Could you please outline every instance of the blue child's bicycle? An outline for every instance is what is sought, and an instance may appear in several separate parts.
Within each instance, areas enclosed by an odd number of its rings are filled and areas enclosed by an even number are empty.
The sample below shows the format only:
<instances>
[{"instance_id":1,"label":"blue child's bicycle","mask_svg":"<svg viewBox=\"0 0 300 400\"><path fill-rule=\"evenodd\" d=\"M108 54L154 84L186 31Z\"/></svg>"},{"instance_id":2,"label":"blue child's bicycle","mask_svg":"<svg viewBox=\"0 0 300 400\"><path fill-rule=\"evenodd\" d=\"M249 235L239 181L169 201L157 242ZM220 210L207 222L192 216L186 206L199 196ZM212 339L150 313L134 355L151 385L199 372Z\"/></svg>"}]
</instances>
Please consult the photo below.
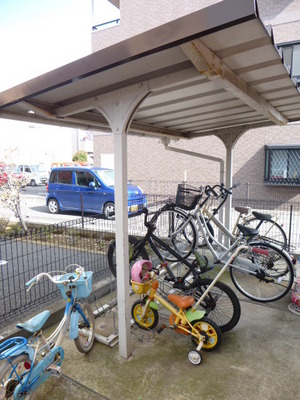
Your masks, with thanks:
<instances>
[{"instance_id":1,"label":"blue child's bicycle","mask_svg":"<svg viewBox=\"0 0 300 400\"><path fill-rule=\"evenodd\" d=\"M93 312L91 306L87 303L79 303L77 299L86 299L92 291L92 272L86 271L80 266L71 264L64 272L59 271L60 275L52 276L48 273L41 273L26 283L28 290L44 276L57 285L66 301L64 316L55 331L47 338L43 337L42 328L50 315L50 311L45 311L25 322L17 324L17 328L24 329L32 334L31 338L17 337L9 339L0 344L0 399L29 399L35 390L52 375L59 376L61 371L60 367L64 357L64 351L61 345L68 328L70 338L74 339L77 349L83 353L89 352L93 346L95 329ZM67 272L69 267L76 267L75 272Z\"/></svg>"}]
</instances>

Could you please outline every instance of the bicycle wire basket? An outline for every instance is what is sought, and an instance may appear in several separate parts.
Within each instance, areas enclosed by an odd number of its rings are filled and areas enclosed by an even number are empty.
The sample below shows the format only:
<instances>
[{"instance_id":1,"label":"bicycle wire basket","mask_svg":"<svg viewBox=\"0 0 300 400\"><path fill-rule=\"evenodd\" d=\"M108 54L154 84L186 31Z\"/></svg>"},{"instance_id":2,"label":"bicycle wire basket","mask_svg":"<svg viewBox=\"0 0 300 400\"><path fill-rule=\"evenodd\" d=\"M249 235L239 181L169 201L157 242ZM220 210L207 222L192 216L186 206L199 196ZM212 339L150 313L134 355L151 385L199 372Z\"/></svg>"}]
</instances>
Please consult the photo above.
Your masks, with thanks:
<instances>
[{"instance_id":1,"label":"bicycle wire basket","mask_svg":"<svg viewBox=\"0 0 300 400\"><path fill-rule=\"evenodd\" d=\"M90 294L92 290L92 276L93 272L91 271L86 271L84 275L79 278L78 281L66 284L60 283L57 284L58 287L64 299L67 300L68 298L67 294L65 293L72 289L72 294L78 298L87 298ZM66 273L59 278L59 280L63 281L64 280L70 279L70 277L76 277L76 273Z\"/></svg>"},{"instance_id":2,"label":"bicycle wire basket","mask_svg":"<svg viewBox=\"0 0 300 400\"><path fill-rule=\"evenodd\" d=\"M191 210L195 208L199 201L202 197L202 189L197 188L192 186L185 183L181 184L178 184L176 198L175 204L178 207L185 210Z\"/></svg>"},{"instance_id":3,"label":"bicycle wire basket","mask_svg":"<svg viewBox=\"0 0 300 400\"><path fill-rule=\"evenodd\" d=\"M148 292L152 285L153 281L153 279L149 280L150 281L140 283L135 281L131 281L133 291L138 294L145 294Z\"/></svg>"}]
</instances>

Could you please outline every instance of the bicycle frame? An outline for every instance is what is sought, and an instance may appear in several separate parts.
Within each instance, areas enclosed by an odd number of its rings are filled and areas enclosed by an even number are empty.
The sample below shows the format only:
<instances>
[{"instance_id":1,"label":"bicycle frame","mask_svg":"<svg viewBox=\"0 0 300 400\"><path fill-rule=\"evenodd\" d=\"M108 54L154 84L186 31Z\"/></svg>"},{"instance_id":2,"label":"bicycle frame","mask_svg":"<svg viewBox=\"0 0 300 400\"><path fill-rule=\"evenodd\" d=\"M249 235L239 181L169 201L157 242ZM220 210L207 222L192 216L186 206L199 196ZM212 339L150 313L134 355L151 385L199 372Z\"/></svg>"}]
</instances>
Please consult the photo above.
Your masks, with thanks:
<instances>
[{"instance_id":1,"label":"bicycle frame","mask_svg":"<svg viewBox=\"0 0 300 400\"><path fill-rule=\"evenodd\" d=\"M195 310L192 313L188 310L186 311L180 307L178 311L172 304L157 293L157 288L153 287L150 290L149 296L145 305L142 317L145 318L146 312L149 306L151 309L151 303L154 299L164 307L171 312L171 313L175 318L174 322L174 326L178 327L180 333L190 335L190 334L196 338L200 338L199 344L195 350L200 351L203 345L204 338L193 328L191 322L197 319L201 319L205 315L205 311Z\"/></svg>"},{"instance_id":2,"label":"bicycle frame","mask_svg":"<svg viewBox=\"0 0 300 400\"><path fill-rule=\"evenodd\" d=\"M227 262L228 258L238 246L243 244L246 240L241 234L237 237L233 237L227 228L212 214L207 210L206 215L209 221L213 221L226 236L233 240L232 246L227 247L216 239L210 232L207 225L203 212L200 206L197 206L195 210L191 214L191 219L194 215L200 227L201 232L206 243L214 259L214 263L221 263L223 264ZM238 270L254 276L257 274L257 270L261 269L260 265L255 264L247 259L235 257L238 261L238 263L231 266ZM216 251L212 243L218 248L222 251ZM211 243L207 236L211 239Z\"/></svg>"},{"instance_id":3,"label":"bicycle frame","mask_svg":"<svg viewBox=\"0 0 300 400\"><path fill-rule=\"evenodd\" d=\"M165 259L160 252L156 244L157 243L163 248L177 258L177 260L187 266L188 270L181 278L183 283L192 272L193 274L193 269L192 264L185 259L178 253L170 247L161 239L152 232L156 229L152 227L148 227L148 231L142 240L138 244L132 255L132 259L135 260L139 252L139 249L144 246L148 243L163 265L167 271L171 281L176 281L176 277L172 271L169 267Z\"/></svg>"}]
</instances>

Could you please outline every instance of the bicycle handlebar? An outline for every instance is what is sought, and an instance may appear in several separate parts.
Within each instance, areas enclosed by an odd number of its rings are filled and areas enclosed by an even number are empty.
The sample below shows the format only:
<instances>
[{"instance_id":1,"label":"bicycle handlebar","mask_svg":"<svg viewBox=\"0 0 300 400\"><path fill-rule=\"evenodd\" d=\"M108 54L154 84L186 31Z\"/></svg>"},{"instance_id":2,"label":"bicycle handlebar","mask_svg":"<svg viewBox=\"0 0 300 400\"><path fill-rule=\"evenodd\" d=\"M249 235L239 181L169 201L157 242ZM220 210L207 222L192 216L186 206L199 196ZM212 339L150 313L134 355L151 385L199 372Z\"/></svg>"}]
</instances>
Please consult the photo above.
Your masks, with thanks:
<instances>
[{"instance_id":1,"label":"bicycle handlebar","mask_svg":"<svg viewBox=\"0 0 300 400\"><path fill-rule=\"evenodd\" d=\"M77 275L77 277L73 279L71 277L68 279L58 281L58 280L53 277L48 273L44 272L37 275L25 284L28 292L33 286L33 285L37 284L41 278L45 276L46 277L52 282L56 284L65 284L72 283L78 281L81 276L84 275L85 271L83 267L77 265L77 269L76 267L75 272ZM64 271L60 271L64 273L66 272ZM72 264L71 265L67 267L67 268L71 266Z\"/></svg>"},{"instance_id":2,"label":"bicycle handlebar","mask_svg":"<svg viewBox=\"0 0 300 400\"><path fill-rule=\"evenodd\" d=\"M232 189L236 188L241 185L239 184L241 183L237 183L232 186L229 189L225 188L224 184L217 184L213 186L208 185L206 186L205 187L205 193L207 196L211 196L209 195L212 194L217 198L226 196L226 199L229 194L232 194ZM218 194L216 190L216 189L221 193Z\"/></svg>"}]
</instances>

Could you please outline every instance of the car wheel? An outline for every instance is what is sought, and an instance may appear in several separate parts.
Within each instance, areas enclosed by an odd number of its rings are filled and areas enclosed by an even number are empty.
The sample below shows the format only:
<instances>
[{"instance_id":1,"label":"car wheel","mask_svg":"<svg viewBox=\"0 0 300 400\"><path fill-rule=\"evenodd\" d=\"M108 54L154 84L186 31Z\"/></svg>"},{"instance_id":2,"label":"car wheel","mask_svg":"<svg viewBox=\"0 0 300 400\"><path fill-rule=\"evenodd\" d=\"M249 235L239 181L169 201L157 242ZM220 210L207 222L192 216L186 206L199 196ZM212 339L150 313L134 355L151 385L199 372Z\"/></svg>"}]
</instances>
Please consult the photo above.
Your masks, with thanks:
<instances>
[{"instance_id":1,"label":"car wheel","mask_svg":"<svg viewBox=\"0 0 300 400\"><path fill-rule=\"evenodd\" d=\"M112 202L105 204L103 211L103 213L106 219L111 219L115 217L115 208L114 203L110 203Z\"/></svg>"},{"instance_id":2,"label":"car wheel","mask_svg":"<svg viewBox=\"0 0 300 400\"><path fill-rule=\"evenodd\" d=\"M54 199L50 199L48 202L48 208L50 213L55 214L59 213L59 206L58 202Z\"/></svg>"},{"instance_id":3,"label":"car wheel","mask_svg":"<svg viewBox=\"0 0 300 400\"><path fill-rule=\"evenodd\" d=\"M36 182L33 178L30 182L30 186L34 187L37 186Z\"/></svg>"}]
</instances>

